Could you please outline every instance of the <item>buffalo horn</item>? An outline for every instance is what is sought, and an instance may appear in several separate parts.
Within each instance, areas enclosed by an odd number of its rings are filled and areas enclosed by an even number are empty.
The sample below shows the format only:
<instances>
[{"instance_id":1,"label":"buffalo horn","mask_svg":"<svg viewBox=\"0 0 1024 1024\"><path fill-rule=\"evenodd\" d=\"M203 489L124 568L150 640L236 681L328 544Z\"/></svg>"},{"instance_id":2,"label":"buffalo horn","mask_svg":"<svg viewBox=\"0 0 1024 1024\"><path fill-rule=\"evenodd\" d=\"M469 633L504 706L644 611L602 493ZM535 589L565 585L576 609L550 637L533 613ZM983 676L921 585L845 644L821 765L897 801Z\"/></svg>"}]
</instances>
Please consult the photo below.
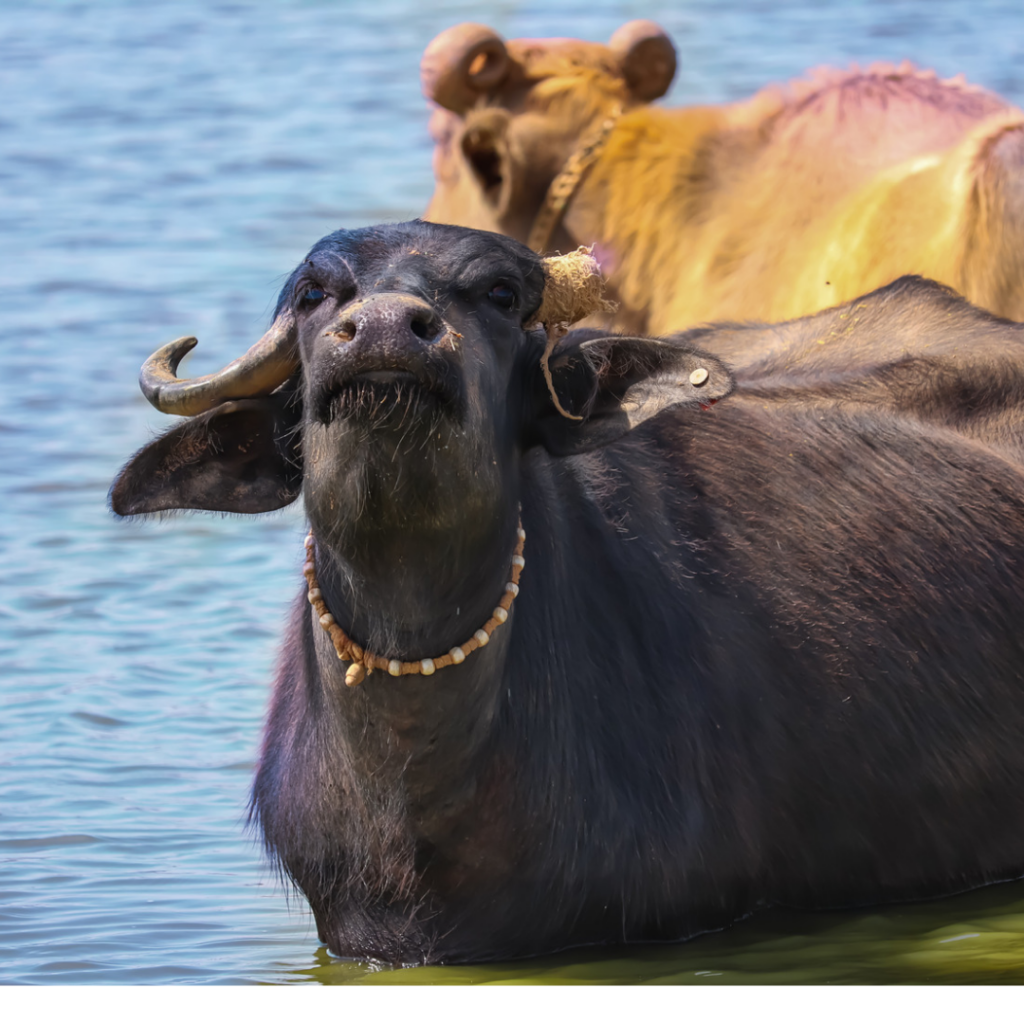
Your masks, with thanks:
<instances>
[{"instance_id":1,"label":"buffalo horn","mask_svg":"<svg viewBox=\"0 0 1024 1024\"><path fill-rule=\"evenodd\" d=\"M161 412L185 416L193 416L208 410L224 401L268 394L285 381L298 366L299 361L295 338L294 321L290 312L279 315L264 336L243 355L216 373L192 379L179 380L176 376L177 367L181 359L197 345L197 338L182 337L163 346L147 359L140 372L140 386L147 399Z\"/></svg>"},{"instance_id":2,"label":"buffalo horn","mask_svg":"<svg viewBox=\"0 0 1024 1024\"><path fill-rule=\"evenodd\" d=\"M448 29L436 37L427 47L421 61L421 79L424 96L456 114L463 114L474 105L480 94L495 87L502 82L508 73L510 62L504 41L494 30L483 25L466 22Z\"/></svg>"}]
</instances>

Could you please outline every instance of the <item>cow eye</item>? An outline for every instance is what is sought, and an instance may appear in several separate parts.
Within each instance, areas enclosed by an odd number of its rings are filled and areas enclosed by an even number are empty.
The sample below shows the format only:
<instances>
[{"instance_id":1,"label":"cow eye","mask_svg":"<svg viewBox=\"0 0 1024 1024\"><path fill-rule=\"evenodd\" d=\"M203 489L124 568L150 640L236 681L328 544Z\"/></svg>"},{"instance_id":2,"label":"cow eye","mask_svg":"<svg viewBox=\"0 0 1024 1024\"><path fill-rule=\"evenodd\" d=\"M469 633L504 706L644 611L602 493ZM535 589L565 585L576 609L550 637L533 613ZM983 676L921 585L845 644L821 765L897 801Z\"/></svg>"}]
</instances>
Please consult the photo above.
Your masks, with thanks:
<instances>
[{"instance_id":1,"label":"cow eye","mask_svg":"<svg viewBox=\"0 0 1024 1024\"><path fill-rule=\"evenodd\" d=\"M517 300L517 296L515 290L509 285L503 282L499 282L492 287L488 293L488 298L500 307L507 309L511 309L515 304Z\"/></svg>"},{"instance_id":2,"label":"cow eye","mask_svg":"<svg viewBox=\"0 0 1024 1024\"><path fill-rule=\"evenodd\" d=\"M300 305L305 309L311 309L320 303L325 298L326 292L321 288L314 285L309 285L302 293L300 297Z\"/></svg>"}]
</instances>

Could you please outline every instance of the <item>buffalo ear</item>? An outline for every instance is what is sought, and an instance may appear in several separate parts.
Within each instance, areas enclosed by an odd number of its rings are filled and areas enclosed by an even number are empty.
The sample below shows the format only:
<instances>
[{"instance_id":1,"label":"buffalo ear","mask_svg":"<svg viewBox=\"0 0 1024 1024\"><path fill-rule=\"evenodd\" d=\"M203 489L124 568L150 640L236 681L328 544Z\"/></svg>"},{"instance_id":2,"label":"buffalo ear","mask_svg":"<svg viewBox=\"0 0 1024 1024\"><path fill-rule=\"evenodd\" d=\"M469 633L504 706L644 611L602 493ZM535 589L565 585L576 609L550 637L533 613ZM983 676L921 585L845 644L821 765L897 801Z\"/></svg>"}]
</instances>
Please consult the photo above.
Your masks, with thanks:
<instances>
[{"instance_id":1,"label":"buffalo ear","mask_svg":"<svg viewBox=\"0 0 1024 1024\"><path fill-rule=\"evenodd\" d=\"M176 509L193 509L241 513L260 513L280 508L294 501L301 491L302 465L298 439L300 407L291 396L274 395L263 398L231 401L181 423L138 452L121 471L110 490L110 506L117 515L126 516Z\"/></svg>"},{"instance_id":2,"label":"buffalo ear","mask_svg":"<svg viewBox=\"0 0 1024 1024\"><path fill-rule=\"evenodd\" d=\"M555 349L549 361L555 392L566 411L581 419L564 417L555 407L542 374L538 371L533 390L533 414L530 418L530 441L542 444L553 456L575 455L609 444L668 407L683 405L708 407L731 393L734 383L732 375L723 363L680 340L605 335L591 329L571 332Z\"/></svg>"}]
</instances>

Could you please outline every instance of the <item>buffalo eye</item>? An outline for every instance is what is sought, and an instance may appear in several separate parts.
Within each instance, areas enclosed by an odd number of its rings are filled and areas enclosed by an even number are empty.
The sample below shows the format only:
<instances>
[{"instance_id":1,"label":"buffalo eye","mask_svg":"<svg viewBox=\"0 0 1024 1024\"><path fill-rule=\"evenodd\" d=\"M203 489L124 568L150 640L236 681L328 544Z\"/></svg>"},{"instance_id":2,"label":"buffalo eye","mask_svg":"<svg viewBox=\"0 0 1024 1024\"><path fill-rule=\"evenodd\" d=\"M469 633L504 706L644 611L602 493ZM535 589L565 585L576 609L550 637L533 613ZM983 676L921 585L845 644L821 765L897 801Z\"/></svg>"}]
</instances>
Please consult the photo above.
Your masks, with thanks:
<instances>
[{"instance_id":1,"label":"buffalo eye","mask_svg":"<svg viewBox=\"0 0 1024 1024\"><path fill-rule=\"evenodd\" d=\"M516 303L517 299L517 295L514 289L508 284L504 282L499 282L493 286L488 293L488 298L497 305L505 309L512 309Z\"/></svg>"},{"instance_id":2,"label":"buffalo eye","mask_svg":"<svg viewBox=\"0 0 1024 1024\"><path fill-rule=\"evenodd\" d=\"M300 293L299 304L303 310L309 310L315 308L326 296L325 290L315 285L309 285Z\"/></svg>"}]
</instances>

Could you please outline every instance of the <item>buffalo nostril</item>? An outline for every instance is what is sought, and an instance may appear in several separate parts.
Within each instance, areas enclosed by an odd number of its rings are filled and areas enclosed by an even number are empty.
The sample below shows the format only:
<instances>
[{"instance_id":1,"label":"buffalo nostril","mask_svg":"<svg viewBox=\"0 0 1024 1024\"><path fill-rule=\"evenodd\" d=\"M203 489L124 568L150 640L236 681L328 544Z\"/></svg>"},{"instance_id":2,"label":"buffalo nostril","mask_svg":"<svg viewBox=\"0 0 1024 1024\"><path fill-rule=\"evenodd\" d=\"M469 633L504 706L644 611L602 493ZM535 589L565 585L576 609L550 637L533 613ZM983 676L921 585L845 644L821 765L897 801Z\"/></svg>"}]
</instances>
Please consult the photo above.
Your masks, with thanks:
<instances>
[{"instance_id":1,"label":"buffalo nostril","mask_svg":"<svg viewBox=\"0 0 1024 1024\"><path fill-rule=\"evenodd\" d=\"M349 342L353 340L357 332L357 325L351 320L345 320L334 329L326 333L337 338L343 342Z\"/></svg>"},{"instance_id":2,"label":"buffalo nostril","mask_svg":"<svg viewBox=\"0 0 1024 1024\"><path fill-rule=\"evenodd\" d=\"M425 313L423 314L414 316L410 323L410 328L415 335L421 339L427 341L431 341L435 339L440 332L441 328L440 321L431 314Z\"/></svg>"}]
</instances>

